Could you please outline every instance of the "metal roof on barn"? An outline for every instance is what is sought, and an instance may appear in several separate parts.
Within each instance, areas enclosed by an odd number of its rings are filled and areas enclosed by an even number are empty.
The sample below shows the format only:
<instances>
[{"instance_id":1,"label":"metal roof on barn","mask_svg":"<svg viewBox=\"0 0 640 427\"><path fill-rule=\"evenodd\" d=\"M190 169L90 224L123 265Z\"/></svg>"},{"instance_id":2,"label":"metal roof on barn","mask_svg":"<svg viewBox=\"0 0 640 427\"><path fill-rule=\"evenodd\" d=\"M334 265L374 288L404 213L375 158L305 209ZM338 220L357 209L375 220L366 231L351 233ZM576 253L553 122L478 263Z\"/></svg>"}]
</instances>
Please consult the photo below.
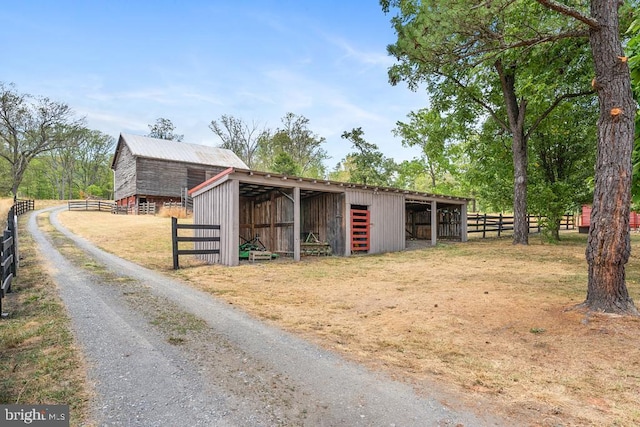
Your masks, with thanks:
<instances>
[{"instance_id":1,"label":"metal roof on barn","mask_svg":"<svg viewBox=\"0 0 640 427\"><path fill-rule=\"evenodd\" d=\"M125 142L134 157L139 157L204 165L248 169L247 165L231 150L216 147L173 141L164 140L150 137L131 134L121 133L115 155L112 164L112 170L115 166L117 157L121 149L121 144Z\"/></svg>"}]
</instances>

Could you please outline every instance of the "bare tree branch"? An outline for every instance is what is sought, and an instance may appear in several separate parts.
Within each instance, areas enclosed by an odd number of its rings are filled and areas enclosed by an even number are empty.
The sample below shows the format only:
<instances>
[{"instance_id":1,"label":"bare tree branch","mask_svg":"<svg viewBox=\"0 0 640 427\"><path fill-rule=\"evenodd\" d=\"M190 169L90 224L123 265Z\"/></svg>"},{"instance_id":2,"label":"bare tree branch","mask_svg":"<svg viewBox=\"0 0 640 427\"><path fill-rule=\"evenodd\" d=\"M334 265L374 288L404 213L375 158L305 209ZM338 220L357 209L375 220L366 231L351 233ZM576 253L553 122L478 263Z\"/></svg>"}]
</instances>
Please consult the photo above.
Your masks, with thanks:
<instances>
[{"instance_id":1,"label":"bare tree branch","mask_svg":"<svg viewBox=\"0 0 640 427\"><path fill-rule=\"evenodd\" d=\"M535 0L540 4L544 6L549 9L553 10L562 14L566 16L572 17L582 22L591 28L596 29L600 28L600 23L596 20L590 17L583 14L579 11L575 9L559 3L553 0Z\"/></svg>"},{"instance_id":2,"label":"bare tree branch","mask_svg":"<svg viewBox=\"0 0 640 427\"><path fill-rule=\"evenodd\" d=\"M509 126L500 118L490 105L489 105L481 99L475 96L468 93L467 90L467 86L459 80L454 77L439 73L437 73L441 76L445 78L450 80L467 92L469 96L473 101L485 109L498 123L505 131L510 132L511 130Z\"/></svg>"},{"instance_id":3,"label":"bare tree branch","mask_svg":"<svg viewBox=\"0 0 640 427\"><path fill-rule=\"evenodd\" d=\"M526 133L525 137L528 139L530 135L534 132L544 119L564 100L569 99L575 98L588 95L593 94L592 90L575 93L563 94L556 99L536 120Z\"/></svg>"}]
</instances>

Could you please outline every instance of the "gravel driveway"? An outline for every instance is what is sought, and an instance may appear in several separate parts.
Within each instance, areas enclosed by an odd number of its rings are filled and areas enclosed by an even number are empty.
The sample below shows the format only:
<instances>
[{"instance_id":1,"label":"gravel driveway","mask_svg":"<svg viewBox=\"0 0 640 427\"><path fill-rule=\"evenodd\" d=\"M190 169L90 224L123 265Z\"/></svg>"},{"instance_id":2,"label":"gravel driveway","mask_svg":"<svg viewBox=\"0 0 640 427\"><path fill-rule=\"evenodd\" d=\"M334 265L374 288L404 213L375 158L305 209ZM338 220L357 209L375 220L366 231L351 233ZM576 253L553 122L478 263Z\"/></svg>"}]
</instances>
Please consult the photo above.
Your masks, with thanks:
<instances>
[{"instance_id":1,"label":"gravel driveway","mask_svg":"<svg viewBox=\"0 0 640 427\"><path fill-rule=\"evenodd\" d=\"M282 331L266 325L235 308L189 286L100 250L60 225L56 217L59 208L54 208L50 217L51 224L92 258L91 267L79 267L63 256L54 246L51 239L37 227L36 217L41 211L30 214L28 227L45 259L71 318L76 338L85 356L96 396L93 403L93 415L98 425L137 426L474 426L510 425L488 415L482 416L461 408L451 409L439 402L437 396L426 398L417 395L412 388L355 364Z\"/></svg>"}]
</instances>

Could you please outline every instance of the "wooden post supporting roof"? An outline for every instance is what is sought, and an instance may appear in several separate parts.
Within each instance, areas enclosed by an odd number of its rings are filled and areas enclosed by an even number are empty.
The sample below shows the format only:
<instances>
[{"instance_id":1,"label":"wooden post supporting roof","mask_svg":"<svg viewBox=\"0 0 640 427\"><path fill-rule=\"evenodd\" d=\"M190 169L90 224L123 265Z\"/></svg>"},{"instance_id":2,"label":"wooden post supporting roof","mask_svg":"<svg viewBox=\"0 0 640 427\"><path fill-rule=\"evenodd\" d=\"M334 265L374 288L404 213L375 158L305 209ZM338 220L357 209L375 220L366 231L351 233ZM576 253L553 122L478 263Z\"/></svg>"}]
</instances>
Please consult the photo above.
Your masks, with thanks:
<instances>
[{"instance_id":1,"label":"wooden post supporting roof","mask_svg":"<svg viewBox=\"0 0 640 427\"><path fill-rule=\"evenodd\" d=\"M294 245L294 261L300 261L301 257L301 223L300 194L300 187L293 187L294 211L293 241Z\"/></svg>"},{"instance_id":2,"label":"wooden post supporting roof","mask_svg":"<svg viewBox=\"0 0 640 427\"><path fill-rule=\"evenodd\" d=\"M431 245L434 246L437 244L438 224L438 219L437 202L434 200L435 201L431 201Z\"/></svg>"},{"instance_id":3,"label":"wooden post supporting roof","mask_svg":"<svg viewBox=\"0 0 640 427\"><path fill-rule=\"evenodd\" d=\"M461 215L460 222L461 220L460 229L460 236L461 242L465 242L468 240L467 219L467 205L462 203L461 208Z\"/></svg>"}]
</instances>

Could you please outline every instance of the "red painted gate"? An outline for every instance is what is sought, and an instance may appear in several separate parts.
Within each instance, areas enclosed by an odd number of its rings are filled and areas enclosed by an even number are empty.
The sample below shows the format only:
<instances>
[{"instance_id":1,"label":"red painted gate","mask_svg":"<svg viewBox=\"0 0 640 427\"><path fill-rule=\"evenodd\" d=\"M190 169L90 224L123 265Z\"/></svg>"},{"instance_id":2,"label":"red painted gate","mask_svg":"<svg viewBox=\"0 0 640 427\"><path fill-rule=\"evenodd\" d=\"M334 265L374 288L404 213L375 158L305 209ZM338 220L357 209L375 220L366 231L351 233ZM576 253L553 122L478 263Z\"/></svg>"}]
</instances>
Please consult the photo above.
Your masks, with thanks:
<instances>
[{"instance_id":1,"label":"red painted gate","mask_svg":"<svg viewBox=\"0 0 640 427\"><path fill-rule=\"evenodd\" d=\"M370 248L370 212L367 210L351 209L351 252L367 252Z\"/></svg>"}]
</instances>

